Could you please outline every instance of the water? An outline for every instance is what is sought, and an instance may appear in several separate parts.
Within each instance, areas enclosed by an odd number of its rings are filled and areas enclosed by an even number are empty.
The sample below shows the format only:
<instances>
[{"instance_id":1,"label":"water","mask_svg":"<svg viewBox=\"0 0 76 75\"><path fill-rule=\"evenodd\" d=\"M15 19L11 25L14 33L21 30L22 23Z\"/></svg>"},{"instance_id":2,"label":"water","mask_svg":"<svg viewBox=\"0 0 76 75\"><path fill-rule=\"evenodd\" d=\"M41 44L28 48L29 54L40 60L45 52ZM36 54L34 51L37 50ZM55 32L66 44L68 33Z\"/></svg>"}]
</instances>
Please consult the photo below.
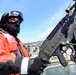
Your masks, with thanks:
<instances>
[{"instance_id":1,"label":"water","mask_svg":"<svg viewBox=\"0 0 76 75\"><path fill-rule=\"evenodd\" d=\"M60 65L50 66L45 69L43 75L76 75L76 64L72 62L73 63L68 63L70 64L66 67L64 67Z\"/></svg>"}]
</instances>

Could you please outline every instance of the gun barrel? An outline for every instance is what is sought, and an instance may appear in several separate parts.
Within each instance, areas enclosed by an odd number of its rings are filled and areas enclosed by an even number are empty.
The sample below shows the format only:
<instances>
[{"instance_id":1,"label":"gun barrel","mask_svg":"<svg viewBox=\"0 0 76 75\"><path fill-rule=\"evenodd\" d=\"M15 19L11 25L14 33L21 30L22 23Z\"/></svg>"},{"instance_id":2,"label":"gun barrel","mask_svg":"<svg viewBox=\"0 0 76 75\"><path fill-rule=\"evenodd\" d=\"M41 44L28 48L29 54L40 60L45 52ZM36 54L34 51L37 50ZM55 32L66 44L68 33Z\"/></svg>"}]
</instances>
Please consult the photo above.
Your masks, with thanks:
<instances>
[{"instance_id":1,"label":"gun barrel","mask_svg":"<svg viewBox=\"0 0 76 75\"><path fill-rule=\"evenodd\" d=\"M70 12L73 7L75 7L76 1L76 0L74 0L67 8L65 11L68 13Z\"/></svg>"}]
</instances>

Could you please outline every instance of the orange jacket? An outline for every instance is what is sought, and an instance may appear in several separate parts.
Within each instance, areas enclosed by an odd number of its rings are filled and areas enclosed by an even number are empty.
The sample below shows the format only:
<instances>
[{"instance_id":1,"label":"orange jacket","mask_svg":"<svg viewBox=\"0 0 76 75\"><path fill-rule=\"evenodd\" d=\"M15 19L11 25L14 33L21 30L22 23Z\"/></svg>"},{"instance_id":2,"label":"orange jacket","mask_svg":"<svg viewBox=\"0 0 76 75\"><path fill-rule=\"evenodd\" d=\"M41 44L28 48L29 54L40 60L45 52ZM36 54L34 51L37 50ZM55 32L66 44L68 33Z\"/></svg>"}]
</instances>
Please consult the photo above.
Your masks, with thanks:
<instances>
[{"instance_id":1,"label":"orange jacket","mask_svg":"<svg viewBox=\"0 0 76 75\"><path fill-rule=\"evenodd\" d=\"M21 62L24 56L23 57L19 49L21 47L23 54L24 52L25 57L30 57L30 56L27 49L26 49L19 39L14 37L13 36L9 34L4 31L1 30L0 33L0 74L5 74L3 75L10 74L16 74L20 73L20 68ZM17 46L20 45L19 47Z\"/></svg>"}]
</instances>

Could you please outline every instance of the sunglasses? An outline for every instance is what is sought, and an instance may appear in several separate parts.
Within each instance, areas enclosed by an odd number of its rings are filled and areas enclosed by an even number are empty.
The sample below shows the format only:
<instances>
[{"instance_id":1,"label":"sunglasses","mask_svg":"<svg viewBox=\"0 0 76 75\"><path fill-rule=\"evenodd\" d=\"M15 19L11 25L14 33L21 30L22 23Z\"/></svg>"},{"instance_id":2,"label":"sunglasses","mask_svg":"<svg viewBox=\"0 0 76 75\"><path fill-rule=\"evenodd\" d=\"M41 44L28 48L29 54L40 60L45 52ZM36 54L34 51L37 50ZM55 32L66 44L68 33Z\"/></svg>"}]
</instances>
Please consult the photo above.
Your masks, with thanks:
<instances>
[{"instance_id":1,"label":"sunglasses","mask_svg":"<svg viewBox=\"0 0 76 75\"><path fill-rule=\"evenodd\" d=\"M18 16L23 17L22 13L18 11L11 11L9 14L10 17L11 15L14 16Z\"/></svg>"}]
</instances>

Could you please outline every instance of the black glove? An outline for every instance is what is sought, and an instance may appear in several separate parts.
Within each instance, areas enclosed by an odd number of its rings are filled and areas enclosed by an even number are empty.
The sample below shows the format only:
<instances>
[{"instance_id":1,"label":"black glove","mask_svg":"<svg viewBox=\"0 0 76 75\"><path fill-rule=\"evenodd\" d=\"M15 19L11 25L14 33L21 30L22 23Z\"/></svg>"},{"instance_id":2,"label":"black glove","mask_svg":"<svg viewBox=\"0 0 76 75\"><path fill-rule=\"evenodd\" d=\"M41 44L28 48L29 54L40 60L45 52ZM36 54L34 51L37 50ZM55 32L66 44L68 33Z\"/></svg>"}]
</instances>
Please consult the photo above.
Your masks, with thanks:
<instances>
[{"instance_id":1,"label":"black glove","mask_svg":"<svg viewBox=\"0 0 76 75\"><path fill-rule=\"evenodd\" d=\"M36 57L37 58L32 58L29 60L28 69L28 73L33 75L37 74L35 75L40 75L43 71L45 67L46 69L47 64L50 64L50 60L49 62L48 60L44 58Z\"/></svg>"}]
</instances>

